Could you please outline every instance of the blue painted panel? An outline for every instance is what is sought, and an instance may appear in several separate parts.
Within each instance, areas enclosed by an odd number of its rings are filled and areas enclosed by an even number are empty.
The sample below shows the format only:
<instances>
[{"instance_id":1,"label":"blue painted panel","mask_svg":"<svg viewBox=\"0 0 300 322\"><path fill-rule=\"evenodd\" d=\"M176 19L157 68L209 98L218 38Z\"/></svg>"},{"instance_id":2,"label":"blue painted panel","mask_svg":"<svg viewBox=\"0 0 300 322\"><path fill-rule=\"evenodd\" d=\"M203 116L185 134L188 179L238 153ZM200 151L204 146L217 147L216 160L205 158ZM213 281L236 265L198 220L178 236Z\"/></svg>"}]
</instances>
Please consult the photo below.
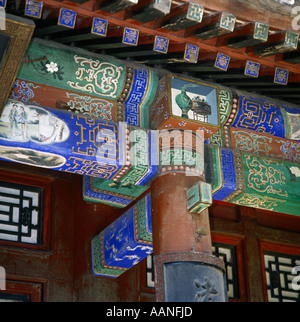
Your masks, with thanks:
<instances>
[{"instance_id":1,"label":"blue painted panel","mask_svg":"<svg viewBox=\"0 0 300 322\"><path fill-rule=\"evenodd\" d=\"M213 195L213 199L216 200L222 200L228 196L230 194L236 190L236 181L235 166L234 162L233 151L229 149L223 148L221 148L221 159L222 167L223 183L223 187Z\"/></svg>"},{"instance_id":2,"label":"blue painted panel","mask_svg":"<svg viewBox=\"0 0 300 322\"><path fill-rule=\"evenodd\" d=\"M152 217L151 200L151 195L150 193L145 197L146 207L146 221L147 225L146 228L149 234L152 234Z\"/></svg>"},{"instance_id":3,"label":"blue painted panel","mask_svg":"<svg viewBox=\"0 0 300 322\"><path fill-rule=\"evenodd\" d=\"M93 21L92 30L91 32L100 36L106 36L108 27L108 21L106 20L95 17L94 17Z\"/></svg>"},{"instance_id":4,"label":"blue painted panel","mask_svg":"<svg viewBox=\"0 0 300 322\"><path fill-rule=\"evenodd\" d=\"M92 245L92 268L95 275L108 276L116 277L120 275L125 271L134 266L153 252L152 237L151 204L151 199L150 194L148 194L120 217L107 227L99 234L93 238Z\"/></svg>"},{"instance_id":5,"label":"blue painted panel","mask_svg":"<svg viewBox=\"0 0 300 322\"><path fill-rule=\"evenodd\" d=\"M58 23L58 24L69 28L73 28L75 27L76 19L76 13L75 11L62 8L61 9L59 14Z\"/></svg>"},{"instance_id":6,"label":"blue painted panel","mask_svg":"<svg viewBox=\"0 0 300 322\"><path fill-rule=\"evenodd\" d=\"M122 42L125 44L132 45L136 46L138 44L139 36L139 31L135 29L129 28L126 27L125 29L124 27L123 38Z\"/></svg>"},{"instance_id":7,"label":"blue painted panel","mask_svg":"<svg viewBox=\"0 0 300 322\"><path fill-rule=\"evenodd\" d=\"M159 52L163 53L167 53L168 51L169 43L169 39L164 37L158 36L156 36L155 39L154 46L153 50Z\"/></svg>"},{"instance_id":8,"label":"blue painted panel","mask_svg":"<svg viewBox=\"0 0 300 322\"><path fill-rule=\"evenodd\" d=\"M43 6L43 2L39 1L26 0L25 11L25 15L31 16L37 18L41 18L42 10Z\"/></svg>"},{"instance_id":9,"label":"blue painted panel","mask_svg":"<svg viewBox=\"0 0 300 322\"><path fill-rule=\"evenodd\" d=\"M129 210L119 218L112 224L104 230L104 238L103 242L104 248L104 256L106 265L117 267L126 268L130 268L138 263L148 255L152 253L153 249L153 245L146 245L142 243L137 242L135 237L136 235L135 231L134 218L134 209L132 208Z\"/></svg>"},{"instance_id":10,"label":"blue painted panel","mask_svg":"<svg viewBox=\"0 0 300 322\"><path fill-rule=\"evenodd\" d=\"M218 54L215 61L215 67L225 71L227 71L231 58L231 57L228 56L224 54L220 53L218 53Z\"/></svg>"},{"instance_id":11,"label":"blue painted panel","mask_svg":"<svg viewBox=\"0 0 300 322\"><path fill-rule=\"evenodd\" d=\"M112 122L107 122L92 118L75 114L61 110L45 108L13 101L9 101L2 114L0 120L0 154L2 159L18 162L41 167L51 168L57 170L99 177L105 179L111 179L123 167L124 161L124 140L122 131L119 131L119 125Z\"/></svg>"},{"instance_id":12,"label":"blue painted panel","mask_svg":"<svg viewBox=\"0 0 300 322\"><path fill-rule=\"evenodd\" d=\"M285 126L283 116L280 108L271 102L256 98L241 96L239 98L239 108L235 119L232 125L233 127L242 128L253 131L272 135L285 138Z\"/></svg>"}]
</instances>

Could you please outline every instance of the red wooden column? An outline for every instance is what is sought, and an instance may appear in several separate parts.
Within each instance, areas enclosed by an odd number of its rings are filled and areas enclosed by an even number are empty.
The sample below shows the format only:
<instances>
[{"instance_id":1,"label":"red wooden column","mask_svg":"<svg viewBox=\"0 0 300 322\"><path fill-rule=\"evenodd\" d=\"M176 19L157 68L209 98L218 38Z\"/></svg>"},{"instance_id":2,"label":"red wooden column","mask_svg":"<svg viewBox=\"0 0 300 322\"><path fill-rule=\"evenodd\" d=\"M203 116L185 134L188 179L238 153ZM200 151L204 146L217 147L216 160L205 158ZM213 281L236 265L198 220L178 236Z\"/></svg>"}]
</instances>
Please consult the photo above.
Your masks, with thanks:
<instances>
[{"instance_id":1,"label":"red wooden column","mask_svg":"<svg viewBox=\"0 0 300 322\"><path fill-rule=\"evenodd\" d=\"M152 182L151 187L153 250L154 257L156 292L156 298L158 302L164 301L168 302L215 301L226 301L226 290L224 280L224 263L211 254L212 249L208 213L207 209L198 214L188 212L187 207L187 190L200 180L198 176L188 176L184 173L169 173L160 176Z\"/></svg>"},{"instance_id":2,"label":"red wooden column","mask_svg":"<svg viewBox=\"0 0 300 322\"><path fill-rule=\"evenodd\" d=\"M193 249L199 252L211 252L211 241L209 224L208 211L205 211L200 214L192 214L187 211L187 199L186 194L187 190L199 180L199 177L193 176L188 176L184 173L171 173L160 176L152 182L151 187L152 213L152 227L153 239L154 255L177 252L189 252ZM197 233L201 228L202 233L208 233L200 239Z\"/></svg>"}]
</instances>

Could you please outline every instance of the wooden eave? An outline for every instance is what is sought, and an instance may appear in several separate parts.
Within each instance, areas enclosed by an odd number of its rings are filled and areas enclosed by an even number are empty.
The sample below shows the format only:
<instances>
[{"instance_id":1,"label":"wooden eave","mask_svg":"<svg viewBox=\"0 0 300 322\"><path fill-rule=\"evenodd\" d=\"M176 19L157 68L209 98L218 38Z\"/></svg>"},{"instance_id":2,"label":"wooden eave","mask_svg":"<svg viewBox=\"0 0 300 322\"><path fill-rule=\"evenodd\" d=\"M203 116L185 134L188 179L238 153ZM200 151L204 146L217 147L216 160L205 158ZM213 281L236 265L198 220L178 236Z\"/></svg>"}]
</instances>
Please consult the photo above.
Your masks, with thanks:
<instances>
[{"instance_id":1,"label":"wooden eave","mask_svg":"<svg viewBox=\"0 0 300 322\"><path fill-rule=\"evenodd\" d=\"M203 14L202 21L175 31L164 28L168 23L186 15L190 1L184 0L172 1L170 12L166 14L151 12L151 21L147 21L154 0L139 0L137 4L131 4L127 9L118 11L113 13L104 11L106 0L82 0L66 1L44 0L42 15L40 19L31 18L35 21L36 27L34 37L42 38L100 53L167 70L172 73L178 73L205 80L271 97L278 98L294 104L299 104L300 94L299 88L300 74L300 55L298 41L295 47L285 43L285 34L290 31L294 36L299 33L292 29L292 6L269 0L269 6L262 6L259 0L250 2L242 0L193 1L203 7ZM234 30L210 36L206 39L201 39L197 36L197 31L202 28L218 28L219 20L223 13L230 13L236 18ZM76 11L76 25L72 29L57 25L60 8ZM237 40L253 39L253 28L256 23L263 23L269 27L267 40L255 43L245 41L241 42ZM95 17L107 20L108 28L105 38L91 33L92 22ZM138 45L134 46L122 43L124 28L132 28L139 31ZM24 16L25 0L17 1L7 0L6 11L16 15ZM193 64L184 59L186 43L199 47L199 55L197 63ZM170 39L167 53L158 53L152 49L156 35ZM274 83L274 74L276 68L286 69L289 73L288 83L284 85ZM230 57L230 63L226 71L221 70L214 67L215 62L218 52ZM258 77L252 77L245 75L245 66L248 60L261 64ZM262 55L259 46L263 46L273 53L270 55ZM272 51L271 50L277 42L282 42L282 46ZM111 0L119 5L125 0ZM141 21L143 14L147 17L145 22ZM231 46L238 42L239 46Z\"/></svg>"}]
</instances>

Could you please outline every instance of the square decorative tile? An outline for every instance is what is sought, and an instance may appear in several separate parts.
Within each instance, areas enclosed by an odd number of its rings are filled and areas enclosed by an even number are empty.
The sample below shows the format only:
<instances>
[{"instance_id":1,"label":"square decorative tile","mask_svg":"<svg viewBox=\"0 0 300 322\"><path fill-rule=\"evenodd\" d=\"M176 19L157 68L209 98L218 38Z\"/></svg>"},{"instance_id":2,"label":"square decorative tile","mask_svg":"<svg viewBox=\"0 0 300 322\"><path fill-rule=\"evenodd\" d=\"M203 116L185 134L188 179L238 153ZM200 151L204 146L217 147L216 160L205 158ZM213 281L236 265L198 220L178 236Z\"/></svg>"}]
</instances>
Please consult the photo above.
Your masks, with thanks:
<instances>
[{"instance_id":1,"label":"square decorative tile","mask_svg":"<svg viewBox=\"0 0 300 322\"><path fill-rule=\"evenodd\" d=\"M74 11L62 8L60 10L58 22L58 25L64 26L69 28L73 28L75 27L76 19L76 12Z\"/></svg>"},{"instance_id":2,"label":"square decorative tile","mask_svg":"<svg viewBox=\"0 0 300 322\"><path fill-rule=\"evenodd\" d=\"M164 37L158 36L156 36L155 39L154 46L153 50L157 52L163 53L167 53L168 52L169 40L169 39Z\"/></svg>"},{"instance_id":3,"label":"square decorative tile","mask_svg":"<svg viewBox=\"0 0 300 322\"><path fill-rule=\"evenodd\" d=\"M255 62L249 61L247 61L244 74L248 76L254 77L258 77L260 68L260 64Z\"/></svg>"},{"instance_id":4,"label":"square decorative tile","mask_svg":"<svg viewBox=\"0 0 300 322\"><path fill-rule=\"evenodd\" d=\"M279 68L276 68L275 73L274 79L274 83L285 85L288 83L288 78L289 74L288 70L283 69Z\"/></svg>"},{"instance_id":5,"label":"square decorative tile","mask_svg":"<svg viewBox=\"0 0 300 322\"><path fill-rule=\"evenodd\" d=\"M166 15L170 13L172 1L170 0L155 0L152 5L149 6L152 7L159 11L163 12L164 15Z\"/></svg>"},{"instance_id":6,"label":"square decorative tile","mask_svg":"<svg viewBox=\"0 0 300 322\"><path fill-rule=\"evenodd\" d=\"M25 15L40 19L42 14L43 4L43 2L30 0L28 0L26 1L25 10Z\"/></svg>"},{"instance_id":7,"label":"square decorative tile","mask_svg":"<svg viewBox=\"0 0 300 322\"><path fill-rule=\"evenodd\" d=\"M294 49L297 49L298 47L299 34L297 32L287 31L286 30L285 39L285 45L290 47Z\"/></svg>"},{"instance_id":8,"label":"square decorative tile","mask_svg":"<svg viewBox=\"0 0 300 322\"><path fill-rule=\"evenodd\" d=\"M190 44L186 44L184 56L184 59L192 63L197 63L198 59L199 51L199 47Z\"/></svg>"},{"instance_id":9,"label":"square decorative tile","mask_svg":"<svg viewBox=\"0 0 300 322\"><path fill-rule=\"evenodd\" d=\"M123 37L122 43L135 46L138 44L139 36L139 31L135 29L129 28L124 28Z\"/></svg>"},{"instance_id":10,"label":"square decorative tile","mask_svg":"<svg viewBox=\"0 0 300 322\"><path fill-rule=\"evenodd\" d=\"M253 36L254 39L258 39L262 41L266 41L268 40L269 30L269 25L264 23L256 22L255 25L254 29Z\"/></svg>"},{"instance_id":11,"label":"square decorative tile","mask_svg":"<svg viewBox=\"0 0 300 322\"><path fill-rule=\"evenodd\" d=\"M203 211L205 209L212 204L212 189L210 184L205 182L198 182L190 188L188 189L186 194L187 198L187 208L189 212L195 213L199 213Z\"/></svg>"},{"instance_id":12,"label":"square decorative tile","mask_svg":"<svg viewBox=\"0 0 300 322\"><path fill-rule=\"evenodd\" d=\"M187 15L186 17L190 20L192 20L200 23L202 21L204 9L202 6L197 3L193 2L190 2L187 13Z\"/></svg>"},{"instance_id":13,"label":"square decorative tile","mask_svg":"<svg viewBox=\"0 0 300 322\"><path fill-rule=\"evenodd\" d=\"M215 67L225 71L227 71L230 61L231 57L228 56L224 54L220 53L218 53L215 63Z\"/></svg>"},{"instance_id":14,"label":"square decorative tile","mask_svg":"<svg viewBox=\"0 0 300 322\"><path fill-rule=\"evenodd\" d=\"M234 30L236 19L237 18L233 15L232 14L223 12L221 16L220 23L220 27L227 30L232 31Z\"/></svg>"},{"instance_id":15,"label":"square decorative tile","mask_svg":"<svg viewBox=\"0 0 300 322\"><path fill-rule=\"evenodd\" d=\"M6 7L7 0L0 0L0 9L1 7L4 8Z\"/></svg>"},{"instance_id":16,"label":"square decorative tile","mask_svg":"<svg viewBox=\"0 0 300 322\"><path fill-rule=\"evenodd\" d=\"M105 37L107 35L108 21L106 20L95 17L94 16L92 28L91 32L94 34L96 34Z\"/></svg>"}]
</instances>

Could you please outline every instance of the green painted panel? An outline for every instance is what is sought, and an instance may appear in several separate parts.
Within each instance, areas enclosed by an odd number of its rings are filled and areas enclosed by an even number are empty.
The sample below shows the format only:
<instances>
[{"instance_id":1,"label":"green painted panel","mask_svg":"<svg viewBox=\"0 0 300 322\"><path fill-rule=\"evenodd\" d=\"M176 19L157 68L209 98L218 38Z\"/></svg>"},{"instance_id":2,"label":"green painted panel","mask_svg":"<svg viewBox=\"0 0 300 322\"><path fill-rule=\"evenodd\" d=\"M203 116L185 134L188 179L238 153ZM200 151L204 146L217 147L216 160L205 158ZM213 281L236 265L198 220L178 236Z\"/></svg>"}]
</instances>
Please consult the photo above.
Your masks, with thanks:
<instances>
[{"instance_id":1,"label":"green painted panel","mask_svg":"<svg viewBox=\"0 0 300 322\"><path fill-rule=\"evenodd\" d=\"M18 77L27 80L35 80L42 84L64 89L69 90L78 91L87 94L116 100L119 96L122 90L124 83L126 69L125 65L113 60L108 61L105 59L101 60L101 56L94 57L86 51L58 45L50 42L35 40L26 52L25 59L21 67Z\"/></svg>"},{"instance_id":2,"label":"green painted panel","mask_svg":"<svg viewBox=\"0 0 300 322\"><path fill-rule=\"evenodd\" d=\"M300 164L272 158L262 157L256 155L243 153L243 163L245 183L245 192L232 201L232 202L242 205L271 210L278 212L300 216Z\"/></svg>"}]
</instances>

